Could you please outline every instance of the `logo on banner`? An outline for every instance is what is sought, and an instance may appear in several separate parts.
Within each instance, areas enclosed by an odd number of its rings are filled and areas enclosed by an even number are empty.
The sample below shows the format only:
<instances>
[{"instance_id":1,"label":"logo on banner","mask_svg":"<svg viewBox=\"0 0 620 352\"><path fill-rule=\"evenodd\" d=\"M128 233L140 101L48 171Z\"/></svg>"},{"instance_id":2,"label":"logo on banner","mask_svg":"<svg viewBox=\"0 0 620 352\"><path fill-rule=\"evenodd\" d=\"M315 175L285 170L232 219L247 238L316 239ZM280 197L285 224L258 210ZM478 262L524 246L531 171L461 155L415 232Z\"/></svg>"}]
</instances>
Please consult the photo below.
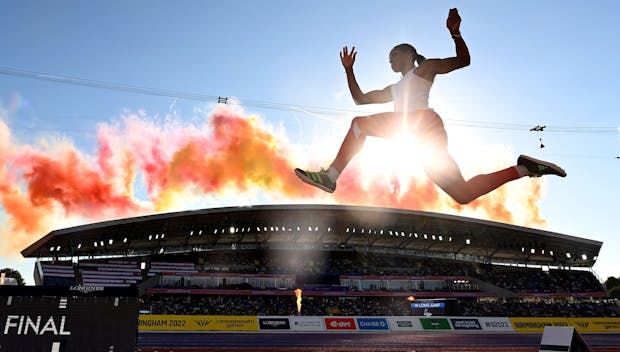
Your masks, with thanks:
<instances>
[{"instance_id":1,"label":"logo on banner","mask_svg":"<svg viewBox=\"0 0 620 352\"><path fill-rule=\"evenodd\" d=\"M397 321L396 322L397 326L403 328L412 328L413 326L413 325L412 321L408 320L402 321L403 320L399 320Z\"/></svg>"},{"instance_id":2,"label":"logo on banner","mask_svg":"<svg viewBox=\"0 0 620 352\"><path fill-rule=\"evenodd\" d=\"M287 318L275 319L274 318L268 319L264 318L260 318L259 321L259 325L261 330L290 330L290 324L288 319Z\"/></svg>"},{"instance_id":3,"label":"logo on banner","mask_svg":"<svg viewBox=\"0 0 620 352\"><path fill-rule=\"evenodd\" d=\"M328 331L329 330L356 330L355 322L353 318L325 318L325 325Z\"/></svg>"},{"instance_id":4,"label":"logo on banner","mask_svg":"<svg viewBox=\"0 0 620 352\"><path fill-rule=\"evenodd\" d=\"M298 331L321 331L325 330L324 327L323 317L303 317L295 316L290 318L291 319L292 329Z\"/></svg>"},{"instance_id":5,"label":"logo on banner","mask_svg":"<svg viewBox=\"0 0 620 352\"><path fill-rule=\"evenodd\" d=\"M387 322L385 318L357 318L357 320L358 326L360 330L389 330L389 328Z\"/></svg>"},{"instance_id":6,"label":"logo on banner","mask_svg":"<svg viewBox=\"0 0 620 352\"><path fill-rule=\"evenodd\" d=\"M482 328L478 320L476 319L459 319L453 318L449 320L452 322L452 325L455 330L482 330Z\"/></svg>"},{"instance_id":7,"label":"logo on banner","mask_svg":"<svg viewBox=\"0 0 620 352\"><path fill-rule=\"evenodd\" d=\"M451 330L450 324L449 323L447 319L443 318L420 318L420 321L422 326L424 330Z\"/></svg>"}]
</instances>

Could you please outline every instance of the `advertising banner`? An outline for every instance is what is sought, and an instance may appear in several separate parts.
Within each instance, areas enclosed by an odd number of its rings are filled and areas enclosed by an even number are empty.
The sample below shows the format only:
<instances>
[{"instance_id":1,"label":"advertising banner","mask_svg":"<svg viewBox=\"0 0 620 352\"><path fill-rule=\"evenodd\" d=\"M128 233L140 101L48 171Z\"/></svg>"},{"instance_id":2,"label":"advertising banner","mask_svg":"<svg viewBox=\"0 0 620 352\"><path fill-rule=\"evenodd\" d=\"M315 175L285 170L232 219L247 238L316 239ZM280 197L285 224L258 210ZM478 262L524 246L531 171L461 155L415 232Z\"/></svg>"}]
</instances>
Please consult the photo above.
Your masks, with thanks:
<instances>
[{"instance_id":1,"label":"advertising banner","mask_svg":"<svg viewBox=\"0 0 620 352\"><path fill-rule=\"evenodd\" d=\"M346 331L357 330L354 318L344 317L325 317L325 326L328 331L332 330L341 331Z\"/></svg>"},{"instance_id":2,"label":"advertising banner","mask_svg":"<svg viewBox=\"0 0 620 352\"><path fill-rule=\"evenodd\" d=\"M139 315L139 331L258 331L258 321L256 316L207 316L185 315Z\"/></svg>"},{"instance_id":3,"label":"advertising banner","mask_svg":"<svg viewBox=\"0 0 620 352\"><path fill-rule=\"evenodd\" d=\"M482 330L481 324L479 323L478 319L474 318L451 318L449 319L454 330Z\"/></svg>"},{"instance_id":4,"label":"advertising banner","mask_svg":"<svg viewBox=\"0 0 620 352\"><path fill-rule=\"evenodd\" d=\"M620 318L568 318L569 323L573 326L580 332L607 332L620 333Z\"/></svg>"},{"instance_id":5,"label":"advertising banner","mask_svg":"<svg viewBox=\"0 0 620 352\"><path fill-rule=\"evenodd\" d=\"M446 318L419 318L421 324L423 329L426 330L451 330L451 328L450 324Z\"/></svg>"},{"instance_id":6,"label":"advertising banner","mask_svg":"<svg viewBox=\"0 0 620 352\"><path fill-rule=\"evenodd\" d=\"M285 317L280 316L280 317L258 317L259 325L259 330L290 330L291 328L289 320L289 317Z\"/></svg>"},{"instance_id":7,"label":"advertising banner","mask_svg":"<svg viewBox=\"0 0 620 352\"><path fill-rule=\"evenodd\" d=\"M363 317L358 317L356 319L359 330L370 331L388 331L389 327L386 318L382 317L373 317L369 318Z\"/></svg>"},{"instance_id":8,"label":"advertising banner","mask_svg":"<svg viewBox=\"0 0 620 352\"><path fill-rule=\"evenodd\" d=\"M515 332L543 332L545 326L570 326L569 321L565 318L515 318L511 317L509 319L513 327Z\"/></svg>"},{"instance_id":9,"label":"advertising banner","mask_svg":"<svg viewBox=\"0 0 620 352\"><path fill-rule=\"evenodd\" d=\"M478 320L481 326L484 331L510 332L514 332L512 325L509 319L505 317L479 317Z\"/></svg>"},{"instance_id":10,"label":"advertising banner","mask_svg":"<svg viewBox=\"0 0 620 352\"><path fill-rule=\"evenodd\" d=\"M423 331L423 329L418 318L411 316L392 316L387 318L389 325L391 331L396 331L400 332L409 331Z\"/></svg>"},{"instance_id":11,"label":"advertising banner","mask_svg":"<svg viewBox=\"0 0 620 352\"><path fill-rule=\"evenodd\" d=\"M291 325L291 329L295 331L325 331L325 327L323 317L315 316L290 316Z\"/></svg>"}]
</instances>

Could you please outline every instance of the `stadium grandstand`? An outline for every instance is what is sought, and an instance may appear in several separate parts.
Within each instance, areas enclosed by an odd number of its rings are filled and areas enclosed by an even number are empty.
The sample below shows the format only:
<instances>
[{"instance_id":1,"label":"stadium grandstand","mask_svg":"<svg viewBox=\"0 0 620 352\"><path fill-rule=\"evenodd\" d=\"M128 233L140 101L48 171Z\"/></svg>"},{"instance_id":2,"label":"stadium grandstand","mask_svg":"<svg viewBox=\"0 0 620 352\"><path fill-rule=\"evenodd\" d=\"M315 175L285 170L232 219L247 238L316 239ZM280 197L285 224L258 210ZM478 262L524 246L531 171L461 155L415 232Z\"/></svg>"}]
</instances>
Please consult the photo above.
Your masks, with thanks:
<instances>
[{"instance_id":1,"label":"stadium grandstand","mask_svg":"<svg viewBox=\"0 0 620 352\"><path fill-rule=\"evenodd\" d=\"M620 316L618 301L608 298L605 288L592 269L603 243L594 240L502 223L429 212L357 206L322 205L265 205L257 206L220 208L160 214L108 221L52 231L22 251L24 257L37 259L33 276L38 286L76 286L138 287L141 318L147 316L321 316L325 317L398 316L614 318ZM303 308L298 307L294 291L297 287L303 291Z\"/></svg>"}]
</instances>

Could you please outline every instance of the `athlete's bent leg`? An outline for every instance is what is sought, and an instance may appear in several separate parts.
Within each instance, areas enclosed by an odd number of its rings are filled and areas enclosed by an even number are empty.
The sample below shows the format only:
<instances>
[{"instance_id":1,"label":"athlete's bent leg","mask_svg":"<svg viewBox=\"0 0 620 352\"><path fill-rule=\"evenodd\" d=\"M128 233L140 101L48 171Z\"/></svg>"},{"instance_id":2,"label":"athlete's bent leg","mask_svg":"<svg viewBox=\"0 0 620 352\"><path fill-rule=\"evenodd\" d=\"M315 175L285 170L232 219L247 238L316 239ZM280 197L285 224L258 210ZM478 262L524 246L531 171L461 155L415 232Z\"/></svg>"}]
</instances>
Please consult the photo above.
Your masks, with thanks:
<instances>
[{"instance_id":1,"label":"athlete's bent leg","mask_svg":"<svg viewBox=\"0 0 620 352\"><path fill-rule=\"evenodd\" d=\"M366 136L373 136L377 137L388 138L394 134L399 128L399 122L402 123L402 118L399 118L398 115L392 112L388 112L365 116L355 117L352 121L351 125L347 133L335 158L330 167L336 169L340 174L352 159L361 149L365 142Z\"/></svg>"},{"instance_id":2,"label":"athlete's bent leg","mask_svg":"<svg viewBox=\"0 0 620 352\"><path fill-rule=\"evenodd\" d=\"M392 131L397 130L397 121L395 113L383 113L373 115L354 118L335 159L327 170L322 169L317 172L313 172L297 168L295 170L296 175L303 181L330 193L335 191L336 186L336 182L340 174L356 154L361 150L367 136L387 137L391 135Z\"/></svg>"}]
</instances>

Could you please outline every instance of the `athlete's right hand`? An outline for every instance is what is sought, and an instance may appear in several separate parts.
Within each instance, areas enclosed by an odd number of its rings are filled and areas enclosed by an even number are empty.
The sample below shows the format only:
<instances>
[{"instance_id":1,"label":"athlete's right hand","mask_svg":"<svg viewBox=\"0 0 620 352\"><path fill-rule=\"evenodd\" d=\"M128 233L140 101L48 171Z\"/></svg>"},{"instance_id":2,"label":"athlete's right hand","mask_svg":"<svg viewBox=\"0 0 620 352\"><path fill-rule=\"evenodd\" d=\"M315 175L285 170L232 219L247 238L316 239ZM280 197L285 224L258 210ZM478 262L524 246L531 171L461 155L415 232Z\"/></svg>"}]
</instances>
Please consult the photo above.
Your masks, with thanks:
<instances>
[{"instance_id":1,"label":"athlete's right hand","mask_svg":"<svg viewBox=\"0 0 620 352\"><path fill-rule=\"evenodd\" d=\"M352 47L350 52L348 51L348 47L346 46L345 45L340 53L340 56L343 67L344 66L345 70L351 70L355 61L356 56L357 52L355 51L355 47Z\"/></svg>"}]
</instances>

